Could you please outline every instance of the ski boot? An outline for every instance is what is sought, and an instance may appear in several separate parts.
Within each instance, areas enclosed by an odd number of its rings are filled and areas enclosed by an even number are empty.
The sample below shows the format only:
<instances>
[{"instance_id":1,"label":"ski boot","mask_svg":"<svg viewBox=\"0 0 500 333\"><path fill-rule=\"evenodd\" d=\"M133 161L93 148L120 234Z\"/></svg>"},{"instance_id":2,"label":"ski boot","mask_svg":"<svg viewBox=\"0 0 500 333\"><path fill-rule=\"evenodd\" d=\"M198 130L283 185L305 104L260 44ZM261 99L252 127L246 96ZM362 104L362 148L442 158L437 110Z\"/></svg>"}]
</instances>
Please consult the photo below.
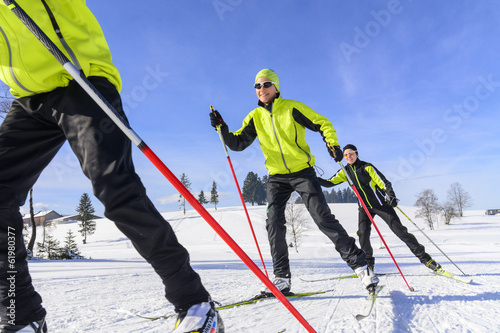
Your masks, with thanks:
<instances>
[{"instance_id":1,"label":"ski boot","mask_svg":"<svg viewBox=\"0 0 500 333\"><path fill-rule=\"evenodd\" d=\"M367 265L372 272L374 272L374 270L375 258L371 257L369 258L367 257L366 259Z\"/></svg>"},{"instance_id":2,"label":"ski boot","mask_svg":"<svg viewBox=\"0 0 500 333\"><path fill-rule=\"evenodd\" d=\"M17 333L15 332L22 333L47 333L47 326L45 320L45 318L42 319L34 322L32 322L26 325L0 325L0 332L3 333Z\"/></svg>"},{"instance_id":3,"label":"ski boot","mask_svg":"<svg viewBox=\"0 0 500 333\"><path fill-rule=\"evenodd\" d=\"M224 324L217 311L213 302L203 302L205 303L195 304L185 311L181 311L178 315L177 321L174 328L173 333L205 332L216 333L224 333Z\"/></svg>"},{"instance_id":4,"label":"ski boot","mask_svg":"<svg viewBox=\"0 0 500 333\"><path fill-rule=\"evenodd\" d=\"M276 287L279 290L285 295L290 293L291 287L291 278L277 277L273 280L273 283ZM264 286L261 290L261 294L272 294L272 293L268 288Z\"/></svg>"},{"instance_id":5,"label":"ski boot","mask_svg":"<svg viewBox=\"0 0 500 333\"><path fill-rule=\"evenodd\" d=\"M355 268L355 272L365 288L369 291L374 291L379 281L378 277L374 274L372 270L367 266L363 266L356 269Z\"/></svg>"},{"instance_id":6,"label":"ski boot","mask_svg":"<svg viewBox=\"0 0 500 333\"><path fill-rule=\"evenodd\" d=\"M437 272L440 268L441 270L441 265L437 263L434 259L431 259L425 264L426 266L427 267L433 271Z\"/></svg>"}]
</instances>

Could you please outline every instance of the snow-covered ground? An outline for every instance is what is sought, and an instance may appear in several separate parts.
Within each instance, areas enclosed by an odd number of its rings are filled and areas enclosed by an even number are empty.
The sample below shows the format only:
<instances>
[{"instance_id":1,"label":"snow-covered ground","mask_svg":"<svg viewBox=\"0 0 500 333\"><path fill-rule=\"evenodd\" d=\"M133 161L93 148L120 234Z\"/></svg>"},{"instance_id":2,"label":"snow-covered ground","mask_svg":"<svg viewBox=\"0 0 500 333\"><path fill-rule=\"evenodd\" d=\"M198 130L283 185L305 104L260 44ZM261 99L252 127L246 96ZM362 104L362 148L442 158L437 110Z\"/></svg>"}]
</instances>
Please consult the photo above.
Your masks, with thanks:
<instances>
[{"instance_id":1,"label":"snow-covered ground","mask_svg":"<svg viewBox=\"0 0 500 333\"><path fill-rule=\"evenodd\" d=\"M304 282L300 278L323 278L352 273L326 238L311 221L297 253L291 247L292 291L299 292L333 289L334 291L317 296L292 299L292 303L317 332L500 332L500 216L486 216L483 211L466 211L463 218L455 219L450 226L438 225L436 230L429 230L420 219L414 219L415 207L401 207L459 267L473 278L473 284L467 284L431 274L390 231L381 219L375 220L408 282L416 291L411 292L400 275L381 276L381 283L385 286L370 317L358 322L354 316L364 308L366 293L357 279ZM104 219L98 221L96 233L88 238L88 243L84 246L78 234L78 244L83 256L91 259L68 261L31 261L29 265L36 289L43 297L50 332L171 332L176 317L152 322L135 315L159 316L173 313L173 307L163 298L163 285L152 269L136 252L128 239L119 232L111 221ZM191 255L192 264L215 300L223 304L254 296L260 289L262 284L225 243L195 211L188 211L185 216L180 212L163 213L174 228L182 244L187 247ZM220 311L228 332L307 332L278 300L266 300L259 303ZM260 260L243 210L239 207L223 207L209 212L260 267ZM270 275L272 268L265 229L265 206L247 207ZM351 236L355 237L357 222L357 204L330 204L332 210ZM429 253L447 270L460 274L459 270L402 215L402 221L426 248ZM380 241L374 229L372 239L376 260L376 272L398 272L386 249L379 249ZM56 226L50 232L62 243L69 228L77 233L76 223Z\"/></svg>"}]
</instances>

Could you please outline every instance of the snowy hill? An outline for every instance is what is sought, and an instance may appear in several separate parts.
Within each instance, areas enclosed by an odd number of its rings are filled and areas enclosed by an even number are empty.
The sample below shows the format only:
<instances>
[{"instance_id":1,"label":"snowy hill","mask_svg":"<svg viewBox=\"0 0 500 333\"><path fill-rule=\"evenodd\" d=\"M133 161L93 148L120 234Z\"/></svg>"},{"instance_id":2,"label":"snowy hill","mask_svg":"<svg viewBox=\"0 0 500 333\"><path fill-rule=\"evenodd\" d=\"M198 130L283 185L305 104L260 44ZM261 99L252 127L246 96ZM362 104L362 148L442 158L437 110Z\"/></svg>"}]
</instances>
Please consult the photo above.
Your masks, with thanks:
<instances>
[{"instance_id":1,"label":"snowy hill","mask_svg":"<svg viewBox=\"0 0 500 333\"><path fill-rule=\"evenodd\" d=\"M381 283L385 286L370 317L359 322L353 317L362 310L366 293L357 279L304 282L300 278L323 278L352 273L328 240L309 219L309 228L298 249L290 249L292 272L292 291L298 292L335 289L328 293L290 301L318 332L500 332L500 215L488 216L482 211L467 211L464 217L453 221L450 226L438 225L436 230L428 230L420 219L413 218L416 209L412 207L401 207L465 273L469 273L475 282L466 284L430 273L390 231L381 219L375 220L408 282L416 291L410 292L400 275L381 276ZM163 285L152 269L137 253L127 238L107 219L98 220L96 233L88 237L87 244L83 246L79 233L77 237L80 252L88 259L71 261L53 261L33 260L29 264L36 289L43 297L50 332L171 332L176 317L151 322L135 315L159 316L173 313L173 307L163 298ZM200 216L195 211L188 211L185 216L180 212L163 213L165 217L173 226L180 241L190 251L192 263L215 300L223 304L234 302L255 295L260 289L262 284ZM221 311L227 332L303 332L307 332L278 300L266 300L259 303ZM208 211L260 267L260 260L243 210L238 206ZM265 206L247 207L270 275L272 270L265 228ZM357 204L331 204L332 211L353 238L357 229ZM460 273L403 215L402 221L435 259L451 272ZM379 249L379 239L374 229L372 239L378 272L398 272L386 249ZM50 233L62 243L69 228L77 234L78 224L64 224L53 228Z\"/></svg>"}]
</instances>

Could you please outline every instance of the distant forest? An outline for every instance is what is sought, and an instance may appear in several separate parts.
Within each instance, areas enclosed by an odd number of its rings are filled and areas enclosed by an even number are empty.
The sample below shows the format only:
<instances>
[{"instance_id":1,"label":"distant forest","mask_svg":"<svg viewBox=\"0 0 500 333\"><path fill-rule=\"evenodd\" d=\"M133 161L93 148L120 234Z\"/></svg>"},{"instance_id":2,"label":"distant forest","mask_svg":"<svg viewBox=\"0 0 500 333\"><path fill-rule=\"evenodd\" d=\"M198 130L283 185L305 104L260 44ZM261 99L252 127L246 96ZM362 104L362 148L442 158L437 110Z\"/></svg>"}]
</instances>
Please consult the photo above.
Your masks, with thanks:
<instances>
[{"instance_id":1,"label":"distant forest","mask_svg":"<svg viewBox=\"0 0 500 333\"><path fill-rule=\"evenodd\" d=\"M333 189L329 192L330 191L323 191L324 194L326 199L327 203L356 203L357 201L355 194L350 187L345 187L347 188L337 190ZM296 201L296 203L302 203L302 199L299 197Z\"/></svg>"}]
</instances>

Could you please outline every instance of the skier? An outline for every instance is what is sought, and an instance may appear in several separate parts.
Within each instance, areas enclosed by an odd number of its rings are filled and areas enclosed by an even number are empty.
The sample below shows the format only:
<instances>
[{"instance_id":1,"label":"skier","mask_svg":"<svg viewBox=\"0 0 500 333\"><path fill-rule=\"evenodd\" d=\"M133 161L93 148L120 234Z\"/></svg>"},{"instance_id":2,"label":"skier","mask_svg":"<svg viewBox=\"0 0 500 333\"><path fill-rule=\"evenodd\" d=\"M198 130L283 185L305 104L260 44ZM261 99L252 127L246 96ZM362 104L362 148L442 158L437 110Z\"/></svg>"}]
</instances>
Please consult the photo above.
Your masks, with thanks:
<instances>
[{"instance_id":1,"label":"skier","mask_svg":"<svg viewBox=\"0 0 500 333\"><path fill-rule=\"evenodd\" d=\"M218 111L210 112L211 126L220 129L226 144L231 150L242 151L258 138L263 153L266 159L265 165L270 175L267 187L267 195L268 209L266 225L273 263L273 267L275 278L273 282L280 291L287 294L291 288L291 274L286 240L285 211L286 204L293 192L297 190L313 219L320 229L335 245L343 260L357 273L365 288L370 289L378 284L378 279L367 266L365 253L356 246L354 238L348 236L347 232L331 212L327 204L314 169L315 160L305 139L305 128L320 133L327 144L329 154L337 161L342 160L342 152L339 147L336 132L330 121L301 102L283 99L279 87L279 79L276 73L270 69L263 69L256 75L254 87L259 100L258 107L249 113L243 121L243 126L236 132L231 132ZM262 293L268 293L269 289L263 288ZM328 148L329 143L334 149Z\"/></svg>"},{"instance_id":2,"label":"skier","mask_svg":"<svg viewBox=\"0 0 500 333\"><path fill-rule=\"evenodd\" d=\"M349 143L343 149L344 157L348 164L345 169L346 169L355 186L372 217L378 215L387 223L390 228L408 247L417 258L430 269L436 271L442 267L425 251L424 246L419 243L414 235L409 233L407 229L401 222L394 208L397 207L398 200L390 182L385 177L375 166L359 159L357 147ZM374 270L375 259L373 256L373 249L370 242L371 222L363 207L360 204L358 216L358 234L361 247L366 252L368 265ZM328 180L320 178L321 185L325 187L332 187L348 180L343 170L340 170Z\"/></svg>"},{"instance_id":3,"label":"skier","mask_svg":"<svg viewBox=\"0 0 500 333\"><path fill-rule=\"evenodd\" d=\"M164 283L166 297L175 307L178 317L175 332L208 331L212 326L216 332L224 332L222 322L199 276L190 265L188 252L178 241L171 226L163 218L150 201L141 180L135 172L131 156L131 143L118 127L113 125L106 115L2 1L0 8L0 79L11 87L11 93L16 97L0 128L0 332L47 332L46 315L41 296L35 291L28 269L27 254L23 239L23 223L19 208L24 204L29 190L66 140L77 157L84 173L91 181L95 195L105 206L105 216L116 223L117 227L130 239L136 249L153 267ZM121 78L111 59L111 55L100 25L83 1L43 0L39 1L19 0L18 3L60 49L70 55L75 66L79 67L89 80L126 120L120 98Z\"/></svg>"}]
</instances>

